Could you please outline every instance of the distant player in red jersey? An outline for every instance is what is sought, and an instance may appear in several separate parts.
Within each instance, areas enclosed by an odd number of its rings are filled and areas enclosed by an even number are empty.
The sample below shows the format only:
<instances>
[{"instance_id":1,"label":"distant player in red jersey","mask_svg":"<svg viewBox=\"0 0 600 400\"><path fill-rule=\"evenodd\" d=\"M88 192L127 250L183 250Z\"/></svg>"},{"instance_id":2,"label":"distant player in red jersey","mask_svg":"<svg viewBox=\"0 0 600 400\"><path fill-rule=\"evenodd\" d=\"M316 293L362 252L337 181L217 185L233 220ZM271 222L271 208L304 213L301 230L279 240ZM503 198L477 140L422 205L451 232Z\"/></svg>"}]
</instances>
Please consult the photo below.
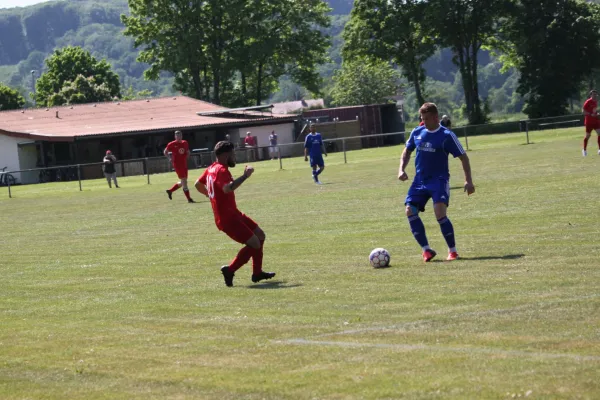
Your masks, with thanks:
<instances>
[{"instance_id":1,"label":"distant player in red jersey","mask_svg":"<svg viewBox=\"0 0 600 400\"><path fill-rule=\"evenodd\" d=\"M172 200L172 193L182 187L185 195L189 203L194 203L194 200L191 198L187 182L188 174L188 167L187 162L190 152L188 142L182 139L182 131L175 131L175 140L169 143L164 150L164 154L171 162L180 181L167 190L165 190L170 200Z\"/></svg>"},{"instance_id":2,"label":"distant player in red jersey","mask_svg":"<svg viewBox=\"0 0 600 400\"><path fill-rule=\"evenodd\" d=\"M234 180L229 170L236 165L234 146L230 141L219 141L214 148L217 161L207 168L195 184L196 189L210 199L213 210L217 228L222 231L235 241L246 245L238 253L231 263L221 268L225 283L229 287L233 286L234 273L252 258L253 266L252 282L256 283L266 279L274 278L275 273L262 271L262 265L265 234L255 222L237 209L234 191L255 172L252 166L246 166L243 175Z\"/></svg>"},{"instance_id":3,"label":"distant player in red jersey","mask_svg":"<svg viewBox=\"0 0 600 400\"><path fill-rule=\"evenodd\" d=\"M598 146L599 148L598 153L600 156L600 121L597 110L598 104L597 100L598 96L598 92L595 89L589 92L589 97L583 105L583 113L585 117L584 123L585 127L585 136L583 144L583 148L582 153L584 157L587 156L587 149L588 141L591 135L592 130L595 130L598 136Z\"/></svg>"}]
</instances>

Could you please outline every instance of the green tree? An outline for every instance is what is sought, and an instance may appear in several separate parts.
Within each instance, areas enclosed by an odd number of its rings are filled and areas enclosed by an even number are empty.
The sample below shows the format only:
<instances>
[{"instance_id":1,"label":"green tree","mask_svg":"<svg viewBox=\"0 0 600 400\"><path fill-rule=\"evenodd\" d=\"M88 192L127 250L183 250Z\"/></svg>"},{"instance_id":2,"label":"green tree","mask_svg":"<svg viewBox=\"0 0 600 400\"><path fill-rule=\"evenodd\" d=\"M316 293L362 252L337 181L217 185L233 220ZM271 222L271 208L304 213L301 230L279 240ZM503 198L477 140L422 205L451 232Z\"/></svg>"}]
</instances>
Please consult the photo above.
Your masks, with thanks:
<instances>
[{"instance_id":1,"label":"green tree","mask_svg":"<svg viewBox=\"0 0 600 400\"><path fill-rule=\"evenodd\" d=\"M424 89L425 79L425 71L422 65L435 52L435 45L428 32L423 29L424 19L428 6L427 2L415 0L356 0L352 11L351 18L344 31L345 43L343 53L345 59L367 55L394 62L402 68L402 73L414 88L418 103L422 105L425 101Z\"/></svg>"},{"instance_id":2,"label":"green tree","mask_svg":"<svg viewBox=\"0 0 600 400\"><path fill-rule=\"evenodd\" d=\"M435 37L440 45L450 48L453 52L453 62L458 66L461 77L465 100L466 110L470 124L478 124L487 122L488 118L483 111L479 93L478 70L478 59L479 53L483 46L491 44L499 29L499 23L508 13L511 0L430 0L426 2L427 20L424 26L428 28L429 34Z\"/></svg>"},{"instance_id":3,"label":"green tree","mask_svg":"<svg viewBox=\"0 0 600 400\"><path fill-rule=\"evenodd\" d=\"M111 93L110 89L106 83L97 84L94 77L89 77L87 78L80 74L75 79L73 82L69 81L65 82L63 88L57 93L52 94L48 99L47 104L49 106L55 106L71 104L82 104L86 103L110 101L113 97Z\"/></svg>"},{"instance_id":4,"label":"green tree","mask_svg":"<svg viewBox=\"0 0 600 400\"><path fill-rule=\"evenodd\" d=\"M594 71L600 63L600 6L575 0L520 0L515 3L511 13L511 17L503 27L496 45L503 53L502 59L505 63L505 67L516 67L520 73L517 92L525 98L524 112L531 118L565 114L568 110L569 100L577 96L586 84L590 86Z\"/></svg>"},{"instance_id":5,"label":"green tree","mask_svg":"<svg viewBox=\"0 0 600 400\"><path fill-rule=\"evenodd\" d=\"M162 70L175 74L176 88L197 98L207 100L217 104L259 103L275 90L280 77L287 74L295 81L312 90L317 91L320 83L316 65L324 61L328 43L327 38L317 29L328 24L326 13L330 10L322 0L209 0L205 1L129 0L131 16L121 16L126 27L125 34L134 38L134 46L143 48L137 60L151 65L143 75L148 79L158 79Z\"/></svg>"},{"instance_id":6,"label":"green tree","mask_svg":"<svg viewBox=\"0 0 600 400\"><path fill-rule=\"evenodd\" d=\"M111 67L106 60L98 61L88 52L79 47L72 47L70 46L62 49L55 50L53 54L46 59L47 71L40 76L36 83L36 100L38 105L49 105L51 97L59 92L71 82L75 82L79 75L88 78L93 78L93 83L97 85L105 85L112 97L120 97L120 86L119 77L111 69Z\"/></svg>"},{"instance_id":7,"label":"green tree","mask_svg":"<svg viewBox=\"0 0 600 400\"><path fill-rule=\"evenodd\" d=\"M334 104L341 106L346 106L366 104L377 104L386 102L388 98L396 94L400 87L399 82L400 78L398 72L391 67L388 62L361 57L343 63L342 68L336 72L333 78L334 84L331 95Z\"/></svg>"},{"instance_id":8,"label":"green tree","mask_svg":"<svg viewBox=\"0 0 600 400\"><path fill-rule=\"evenodd\" d=\"M12 110L21 108L25 105L25 100L21 94L17 91L1 83L0 84L0 111Z\"/></svg>"}]
</instances>

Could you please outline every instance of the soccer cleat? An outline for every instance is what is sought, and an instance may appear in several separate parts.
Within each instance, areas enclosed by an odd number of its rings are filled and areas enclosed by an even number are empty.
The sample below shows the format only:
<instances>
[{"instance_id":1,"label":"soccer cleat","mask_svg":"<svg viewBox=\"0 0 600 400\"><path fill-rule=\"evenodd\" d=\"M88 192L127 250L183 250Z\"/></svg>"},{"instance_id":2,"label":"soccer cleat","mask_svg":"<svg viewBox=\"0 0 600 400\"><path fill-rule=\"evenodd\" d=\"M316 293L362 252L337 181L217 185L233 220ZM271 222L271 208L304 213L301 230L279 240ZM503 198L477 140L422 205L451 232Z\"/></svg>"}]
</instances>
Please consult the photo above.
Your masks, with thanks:
<instances>
[{"instance_id":1,"label":"soccer cleat","mask_svg":"<svg viewBox=\"0 0 600 400\"><path fill-rule=\"evenodd\" d=\"M169 198L169 200L172 200L172 192L170 190L166 190L166 192Z\"/></svg>"},{"instance_id":2,"label":"soccer cleat","mask_svg":"<svg viewBox=\"0 0 600 400\"><path fill-rule=\"evenodd\" d=\"M317 179L316 182L317 185L322 185L322 182Z\"/></svg>"},{"instance_id":3,"label":"soccer cleat","mask_svg":"<svg viewBox=\"0 0 600 400\"><path fill-rule=\"evenodd\" d=\"M260 274L256 275L252 275L252 277L251 278L253 283L257 283L263 280L273 279L272 278L277 274L273 272L266 272L262 271Z\"/></svg>"},{"instance_id":4,"label":"soccer cleat","mask_svg":"<svg viewBox=\"0 0 600 400\"><path fill-rule=\"evenodd\" d=\"M429 249L424 251L423 252L423 258L424 262L430 262L437 254L433 249Z\"/></svg>"},{"instance_id":5,"label":"soccer cleat","mask_svg":"<svg viewBox=\"0 0 600 400\"><path fill-rule=\"evenodd\" d=\"M456 252L450 252L447 258L447 261L453 261L458 259L459 257L458 253Z\"/></svg>"},{"instance_id":6,"label":"soccer cleat","mask_svg":"<svg viewBox=\"0 0 600 400\"><path fill-rule=\"evenodd\" d=\"M229 266L226 265L221 267L221 271L223 275L226 286L231 287L233 286L233 280L235 273L230 271Z\"/></svg>"},{"instance_id":7,"label":"soccer cleat","mask_svg":"<svg viewBox=\"0 0 600 400\"><path fill-rule=\"evenodd\" d=\"M587 156L587 151L586 150L582 150L582 153L583 157Z\"/></svg>"},{"instance_id":8,"label":"soccer cleat","mask_svg":"<svg viewBox=\"0 0 600 400\"><path fill-rule=\"evenodd\" d=\"M188 203L195 203L195 201L194 200L190 198L189 200L188 198Z\"/></svg>"}]
</instances>

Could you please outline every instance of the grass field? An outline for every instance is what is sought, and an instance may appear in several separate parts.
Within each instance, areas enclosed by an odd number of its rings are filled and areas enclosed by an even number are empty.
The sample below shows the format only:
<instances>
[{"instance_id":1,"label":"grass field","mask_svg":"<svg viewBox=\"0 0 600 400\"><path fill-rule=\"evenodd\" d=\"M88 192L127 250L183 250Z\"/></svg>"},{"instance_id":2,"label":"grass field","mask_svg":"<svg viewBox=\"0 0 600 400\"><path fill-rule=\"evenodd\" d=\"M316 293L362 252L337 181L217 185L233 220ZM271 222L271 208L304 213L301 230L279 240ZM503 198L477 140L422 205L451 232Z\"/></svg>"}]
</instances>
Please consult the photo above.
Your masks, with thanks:
<instances>
[{"instance_id":1,"label":"grass field","mask_svg":"<svg viewBox=\"0 0 600 400\"><path fill-rule=\"evenodd\" d=\"M84 191L79 193L77 182L14 187L12 200L0 187L0 399L485 399L524 398L547 399L600 399L600 272L599 227L600 159L593 146L587 159L580 156L581 129L532 132L533 145L523 145L523 134L469 138L476 194L468 199L462 192L461 163L452 159L453 187L449 215L454 224L462 261L423 263L401 206L409 184L396 181L401 146L350 152L345 166L341 154L330 154L320 188L312 183L307 165L300 159L285 159L282 172L275 160L255 164L256 172L236 193L239 207L255 219L266 232L265 270L278 272L274 281L252 285L248 265L236 273L235 288L225 288L218 267L229 262L240 247L215 229L210 203L196 195L199 204L187 204L181 192L170 202L163 191L174 182L174 174L154 175L150 186L142 176L120 179L121 189L109 190L104 181L84 182ZM445 259L445 245L430 206L422 216L432 245ZM392 268L376 270L369 267L367 257L373 247L386 247L392 255Z\"/></svg>"}]
</instances>

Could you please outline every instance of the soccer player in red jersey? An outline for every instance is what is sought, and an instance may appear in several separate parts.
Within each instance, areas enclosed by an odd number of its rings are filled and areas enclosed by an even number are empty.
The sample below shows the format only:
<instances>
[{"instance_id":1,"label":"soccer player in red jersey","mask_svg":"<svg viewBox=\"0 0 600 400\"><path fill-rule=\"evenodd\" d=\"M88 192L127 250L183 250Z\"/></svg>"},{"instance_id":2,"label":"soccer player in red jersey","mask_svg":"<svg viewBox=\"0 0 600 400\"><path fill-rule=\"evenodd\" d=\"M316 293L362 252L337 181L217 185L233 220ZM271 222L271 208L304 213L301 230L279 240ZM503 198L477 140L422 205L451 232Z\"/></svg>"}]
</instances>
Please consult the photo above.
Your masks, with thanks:
<instances>
[{"instance_id":1,"label":"soccer player in red jersey","mask_svg":"<svg viewBox=\"0 0 600 400\"><path fill-rule=\"evenodd\" d=\"M210 199L213 210L217 228L222 231L235 241L245 245L229 265L225 265L221 269L226 285L230 287L233 286L234 273L252 258L253 266L252 282L256 283L266 279L274 278L275 273L262 271L262 265L265 234L255 221L237 209L234 191L254 173L253 167L246 166L243 175L234 180L229 170L236 165L234 146L230 141L219 141L214 148L217 161L207 168L195 184L196 189Z\"/></svg>"},{"instance_id":2,"label":"soccer player in red jersey","mask_svg":"<svg viewBox=\"0 0 600 400\"><path fill-rule=\"evenodd\" d=\"M598 116L597 110L598 104L597 100L598 96L598 92L595 89L589 92L589 97L586 101L583 106L583 113L585 117L584 123L585 127L585 136L583 144L583 148L582 153L584 157L587 156L587 149L588 141L591 135L592 130L595 130L598 136L598 146L599 148L598 153L600 156L600 120Z\"/></svg>"},{"instance_id":3,"label":"soccer player in red jersey","mask_svg":"<svg viewBox=\"0 0 600 400\"><path fill-rule=\"evenodd\" d=\"M169 143L164 150L164 154L168 159L170 154L170 160L180 181L178 182L169 189L166 192L170 200L172 200L172 193L182 187L185 195L189 203L194 203L194 200L191 198L187 182L188 174L188 168L187 161L190 153L188 142L182 139L182 131L175 131L175 140Z\"/></svg>"}]
</instances>

